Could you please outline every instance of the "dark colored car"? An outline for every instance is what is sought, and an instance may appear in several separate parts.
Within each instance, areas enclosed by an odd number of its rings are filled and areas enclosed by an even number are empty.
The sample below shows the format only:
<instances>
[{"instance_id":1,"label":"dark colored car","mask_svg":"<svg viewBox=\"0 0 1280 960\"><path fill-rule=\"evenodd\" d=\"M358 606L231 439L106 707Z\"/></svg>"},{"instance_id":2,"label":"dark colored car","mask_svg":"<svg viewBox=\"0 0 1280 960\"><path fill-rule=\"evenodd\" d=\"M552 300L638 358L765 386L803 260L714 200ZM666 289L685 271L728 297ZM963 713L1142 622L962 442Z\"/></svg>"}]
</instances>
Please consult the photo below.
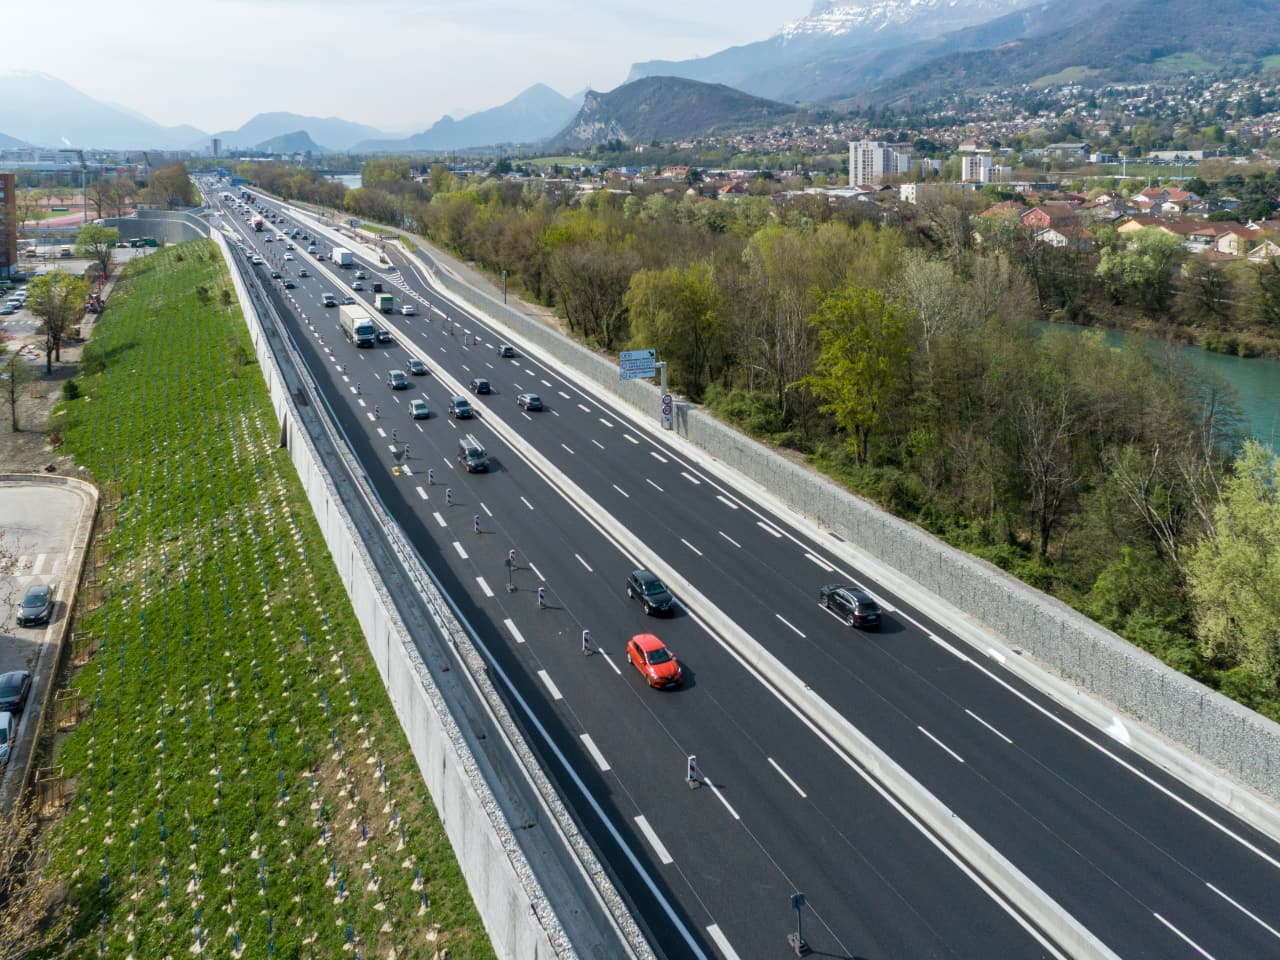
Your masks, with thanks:
<instances>
[{"instance_id":1,"label":"dark colored car","mask_svg":"<svg viewBox=\"0 0 1280 960\"><path fill-rule=\"evenodd\" d=\"M391 333L385 328L381 326L377 326L375 333L375 338L378 343L392 343L392 338Z\"/></svg>"},{"instance_id":2,"label":"dark colored car","mask_svg":"<svg viewBox=\"0 0 1280 960\"><path fill-rule=\"evenodd\" d=\"M292 279L285 278L283 282L283 287L286 289L295 289L296 285Z\"/></svg>"},{"instance_id":3,"label":"dark colored car","mask_svg":"<svg viewBox=\"0 0 1280 960\"><path fill-rule=\"evenodd\" d=\"M424 362L417 358L412 358L407 361L408 371L413 375L418 376L427 375L429 372L428 368Z\"/></svg>"},{"instance_id":4,"label":"dark colored car","mask_svg":"<svg viewBox=\"0 0 1280 960\"><path fill-rule=\"evenodd\" d=\"M281 272L278 270L272 270L270 275L272 279L281 279Z\"/></svg>"},{"instance_id":5,"label":"dark colored car","mask_svg":"<svg viewBox=\"0 0 1280 960\"><path fill-rule=\"evenodd\" d=\"M32 626L46 623L50 620L54 604L52 587L45 584L36 584L29 587L20 604L17 617L17 626Z\"/></svg>"},{"instance_id":6,"label":"dark colored car","mask_svg":"<svg viewBox=\"0 0 1280 960\"><path fill-rule=\"evenodd\" d=\"M650 615L672 612L674 598L659 578L649 570L638 569L631 572L627 579L626 591L629 598L640 600L645 614Z\"/></svg>"},{"instance_id":7,"label":"dark colored car","mask_svg":"<svg viewBox=\"0 0 1280 960\"><path fill-rule=\"evenodd\" d=\"M465 397L457 396L449 398L448 405L449 414L456 419L467 419L472 417L472 409L469 402Z\"/></svg>"},{"instance_id":8,"label":"dark colored car","mask_svg":"<svg viewBox=\"0 0 1280 960\"><path fill-rule=\"evenodd\" d=\"M483 378L474 378L470 381L469 388L475 395L488 395L491 391L489 382Z\"/></svg>"},{"instance_id":9,"label":"dark colored car","mask_svg":"<svg viewBox=\"0 0 1280 960\"><path fill-rule=\"evenodd\" d=\"M375 293L379 293L383 292L383 285L379 282L373 282L371 286L371 292Z\"/></svg>"},{"instance_id":10,"label":"dark colored car","mask_svg":"<svg viewBox=\"0 0 1280 960\"><path fill-rule=\"evenodd\" d=\"M513 358L515 354L514 348L510 345L502 342L497 348L498 356L505 358Z\"/></svg>"},{"instance_id":11,"label":"dark colored car","mask_svg":"<svg viewBox=\"0 0 1280 960\"><path fill-rule=\"evenodd\" d=\"M19 714L24 708L31 688L32 680L30 672L23 670L9 672L0 676L0 710Z\"/></svg>"},{"instance_id":12,"label":"dark colored car","mask_svg":"<svg viewBox=\"0 0 1280 960\"><path fill-rule=\"evenodd\" d=\"M821 588L819 592L819 601L824 607L849 625L873 630L879 629L881 622L881 609L875 600L864 591L854 586L839 584L831 584Z\"/></svg>"}]
</instances>

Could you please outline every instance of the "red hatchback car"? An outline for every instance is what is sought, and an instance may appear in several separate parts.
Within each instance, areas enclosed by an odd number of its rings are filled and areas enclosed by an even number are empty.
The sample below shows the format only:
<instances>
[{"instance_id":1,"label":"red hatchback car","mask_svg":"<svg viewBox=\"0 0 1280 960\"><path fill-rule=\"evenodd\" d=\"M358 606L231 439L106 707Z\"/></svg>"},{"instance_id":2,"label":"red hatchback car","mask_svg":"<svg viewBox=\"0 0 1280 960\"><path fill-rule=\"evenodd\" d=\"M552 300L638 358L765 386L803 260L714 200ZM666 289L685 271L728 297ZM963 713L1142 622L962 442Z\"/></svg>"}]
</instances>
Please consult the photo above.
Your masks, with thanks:
<instances>
[{"instance_id":1,"label":"red hatchback car","mask_svg":"<svg viewBox=\"0 0 1280 960\"><path fill-rule=\"evenodd\" d=\"M682 682L682 672L678 661L657 636L650 634L637 634L627 644L627 656L629 661L641 674L649 685L656 688L665 688L677 686Z\"/></svg>"}]
</instances>

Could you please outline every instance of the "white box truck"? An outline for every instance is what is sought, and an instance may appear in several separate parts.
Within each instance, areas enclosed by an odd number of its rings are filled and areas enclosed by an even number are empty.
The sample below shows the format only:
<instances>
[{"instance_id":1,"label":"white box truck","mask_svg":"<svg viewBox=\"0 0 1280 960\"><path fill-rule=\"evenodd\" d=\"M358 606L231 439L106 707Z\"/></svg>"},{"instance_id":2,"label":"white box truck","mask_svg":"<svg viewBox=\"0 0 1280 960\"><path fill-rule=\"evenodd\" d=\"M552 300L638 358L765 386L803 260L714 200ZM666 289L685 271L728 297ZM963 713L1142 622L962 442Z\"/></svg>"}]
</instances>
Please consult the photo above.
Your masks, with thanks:
<instances>
[{"instance_id":1,"label":"white box truck","mask_svg":"<svg viewBox=\"0 0 1280 960\"><path fill-rule=\"evenodd\" d=\"M353 256L351 250L341 247L334 247L332 251L332 262L342 268L350 268L353 264Z\"/></svg>"},{"instance_id":2,"label":"white box truck","mask_svg":"<svg viewBox=\"0 0 1280 960\"><path fill-rule=\"evenodd\" d=\"M358 347L373 347L375 343L376 328L373 321L367 314L362 306L340 305L339 310L339 320L344 336Z\"/></svg>"}]
</instances>

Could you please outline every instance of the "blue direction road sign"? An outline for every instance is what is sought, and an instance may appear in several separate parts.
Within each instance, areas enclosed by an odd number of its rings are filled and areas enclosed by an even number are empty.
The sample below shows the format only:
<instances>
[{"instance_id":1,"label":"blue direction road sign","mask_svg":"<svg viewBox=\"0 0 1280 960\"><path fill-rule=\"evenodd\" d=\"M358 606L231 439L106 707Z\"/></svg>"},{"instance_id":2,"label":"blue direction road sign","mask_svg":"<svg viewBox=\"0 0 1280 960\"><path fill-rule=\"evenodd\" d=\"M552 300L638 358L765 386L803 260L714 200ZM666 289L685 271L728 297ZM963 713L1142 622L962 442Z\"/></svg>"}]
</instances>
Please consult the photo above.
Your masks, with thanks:
<instances>
[{"instance_id":1,"label":"blue direction road sign","mask_svg":"<svg viewBox=\"0 0 1280 960\"><path fill-rule=\"evenodd\" d=\"M656 350L652 349L624 351L620 353L619 366L619 375L621 380L630 380L655 377L656 373Z\"/></svg>"}]
</instances>

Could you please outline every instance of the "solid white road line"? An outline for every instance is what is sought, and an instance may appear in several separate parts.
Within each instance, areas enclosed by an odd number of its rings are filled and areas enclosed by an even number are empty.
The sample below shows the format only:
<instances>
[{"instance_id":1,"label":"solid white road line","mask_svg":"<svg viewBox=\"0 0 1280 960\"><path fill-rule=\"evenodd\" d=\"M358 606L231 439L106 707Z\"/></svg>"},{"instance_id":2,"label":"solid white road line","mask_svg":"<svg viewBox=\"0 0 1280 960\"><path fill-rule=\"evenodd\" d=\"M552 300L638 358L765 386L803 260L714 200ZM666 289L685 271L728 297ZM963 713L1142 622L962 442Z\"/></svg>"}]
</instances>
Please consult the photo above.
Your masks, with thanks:
<instances>
[{"instance_id":1,"label":"solid white road line","mask_svg":"<svg viewBox=\"0 0 1280 960\"><path fill-rule=\"evenodd\" d=\"M1274 928L1210 883L1206 883L1207 887L1269 932L1275 937L1280 938L1280 931Z\"/></svg>"},{"instance_id":2,"label":"solid white road line","mask_svg":"<svg viewBox=\"0 0 1280 960\"><path fill-rule=\"evenodd\" d=\"M695 485L701 485L701 481L686 471L682 471L681 474L682 476Z\"/></svg>"},{"instance_id":3,"label":"solid white road line","mask_svg":"<svg viewBox=\"0 0 1280 960\"><path fill-rule=\"evenodd\" d=\"M775 614L776 618L803 639L807 636L804 633L779 614Z\"/></svg>"},{"instance_id":4,"label":"solid white road line","mask_svg":"<svg viewBox=\"0 0 1280 960\"><path fill-rule=\"evenodd\" d=\"M421 499L425 501L428 499L428 496L424 489L419 485L416 490Z\"/></svg>"},{"instance_id":5,"label":"solid white road line","mask_svg":"<svg viewBox=\"0 0 1280 960\"><path fill-rule=\"evenodd\" d=\"M662 864L673 864L673 859L644 816L640 815L634 818L635 823L650 844Z\"/></svg>"},{"instance_id":6,"label":"solid white road line","mask_svg":"<svg viewBox=\"0 0 1280 960\"><path fill-rule=\"evenodd\" d=\"M476 577L476 581L482 590L486 597L493 597L494 593L487 583L484 577Z\"/></svg>"},{"instance_id":7,"label":"solid white road line","mask_svg":"<svg viewBox=\"0 0 1280 960\"><path fill-rule=\"evenodd\" d=\"M918 726L917 729L942 749L954 758L957 762L964 763L964 760L959 755L944 744L936 737L928 731L922 726Z\"/></svg>"},{"instance_id":8,"label":"solid white road line","mask_svg":"<svg viewBox=\"0 0 1280 960\"><path fill-rule=\"evenodd\" d=\"M650 479L646 478L646 482L655 488L660 493L664 492L662 487Z\"/></svg>"},{"instance_id":9,"label":"solid white road line","mask_svg":"<svg viewBox=\"0 0 1280 960\"><path fill-rule=\"evenodd\" d=\"M590 566L579 554L575 553L574 556L582 565L588 572L594 572Z\"/></svg>"},{"instance_id":10,"label":"solid white road line","mask_svg":"<svg viewBox=\"0 0 1280 960\"><path fill-rule=\"evenodd\" d=\"M789 775L771 757L767 759L769 763L786 781L797 793L802 798L807 799L807 795Z\"/></svg>"},{"instance_id":11,"label":"solid white road line","mask_svg":"<svg viewBox=\"0 0 1280 960\"><path fill-rule=\"evenodd\" d=\"M1213 956L1206 951L1159 914L1153 913L1154 917L1202 956L1210 960L1214 960Z\"/></svg>"},{"instance_id":12,"label":"solid white road line","mask_svg":"<svg viewBox=\"0 0 1280 960\"><path fill-rule=\"evenodd\" d=\"M438 524L442 527L447 527L447 523L443 517L440 512L436 511L433 515Z\"/></svg>"},{"instance_id":13,"label":"solid white road line","mask_svg":"<svg viewBox=\"0 0 1280 960\"><path fill-rule=\"evenodd\" d=\"M722 537L734 546L741 549L741 545L722 531L718 531L720 536Z\"/></svg>"},{"instance_id":14,"label":"solid white road line","mask_svg":"<svg viewBox=\"0 0 1280 960\"><path fill-rule=\"evenodd\" d=\"M616 484L612 484L613 488L622 495L626 498L630 498L629 494Z\"/></svg>"},{"instance_id":15,"label":"solid white road line","mask_svg":"<svg viewBox=\"0 0 1280 960\"><path fill-rule=\"evenodd\" d=\"M453 546L461 558L465 560L470 558L462 544L458 541L454 541Z\"/></svg>"},{"instance_id":16,"label":"solid white road line","mask_svg":"<svg viewBox=\"0 0 1280 960\"><path fill-rule=\"evenodd\" d=\"M695 547L688 541L682 538L681 541L683 543L692 551L699 556L703 556L702 551Z\"/></svg>"},{"instance_id":17,"label":"solid white road line","mask_svg":"<svg viewBox=\"0 0 1280 960\"><path fill-rule=\"evenodd\" d=\"M727 938L717 924L712 924L706 928L709 935L723 956L725 960L740 960L739 956L730 944Z\"/></svg>"},{"instance_id":18,"label":"solid white road line","mask_svg":"<svg viewBox=\"0 0 1280 960\"><path fill-rule=\"evenodd\" d=\"M546 670L538 670L538 676L541 678L554 700L562 700L563 696L549 676Z\"/></svg>"},{"instance_id":19,"label":"solid white road line","mask_svg":"<svg viewBox=\"0 0 1280 960\"><path fill-rule=\"evenodd\" d=\"M525 641L522 635L512 620L508 618L503 621L505 625L517 643L524 643Z\"/></svg>"},{"instance_id":20,"label":"solid white road line","mask_svg":"<svg viewBox=\"0 0 1280 960\"><path fill-rule=\"evenodd\" d=\"M970 710L966 709L966 713L1008 744L1013 744L1012 740L1002 733L989 723Z\"/></svg>"},{"instance_id":21,"label":"solid white road line","mask_svg":"<svg viewBox=\"0 0 1280 960\"><path fill-rule=\"evenodd\" d=\"M739 505L728 498L722 495L717 494L716 498L731 509L735 510L739 510ZM688 478L688 473L684 475Z\"/></svg>"},{"instance_id":22,"label":"solid white road line","mask_svg":"<svg viewBox=\"0 0 1280 960\"><path fill-rule=\"evenodd\" d=\"M598 768L602 772L608 772L611 768L609 764L588 733L580 734L580 739L584 746L595 762Z\"/></svg>"},{"instance_id":23,"label":"solid white road line","mask_svg":"<svg viewBox=\"0 0 1280 960\"><path fill-rule=\"evenodd\" d=\"M667 463L670 461L655 451L650 451L650 455L654 458L663 463Z\"/></svg>"}]
</instances>

